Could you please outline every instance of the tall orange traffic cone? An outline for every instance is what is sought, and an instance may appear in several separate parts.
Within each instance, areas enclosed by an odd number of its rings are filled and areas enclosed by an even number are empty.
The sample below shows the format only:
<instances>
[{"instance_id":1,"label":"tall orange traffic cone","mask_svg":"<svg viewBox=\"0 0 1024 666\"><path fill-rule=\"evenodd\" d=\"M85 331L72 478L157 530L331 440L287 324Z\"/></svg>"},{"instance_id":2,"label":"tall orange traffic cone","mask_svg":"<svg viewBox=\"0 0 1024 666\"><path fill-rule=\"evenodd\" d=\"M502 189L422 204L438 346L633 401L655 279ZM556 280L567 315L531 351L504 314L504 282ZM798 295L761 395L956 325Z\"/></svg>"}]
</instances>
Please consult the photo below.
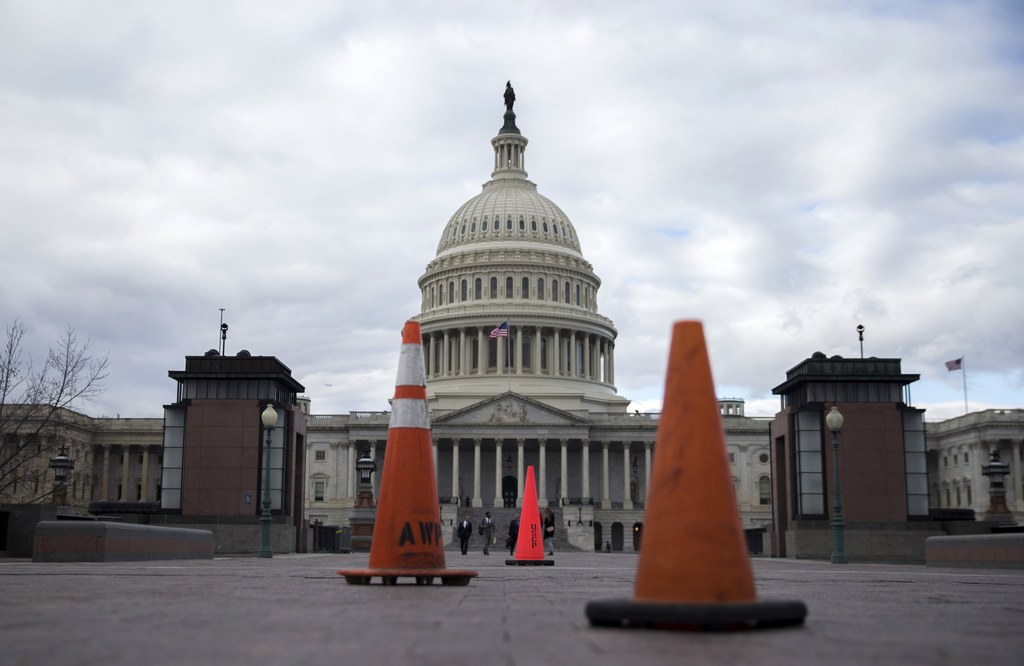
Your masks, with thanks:
<instances>
[{"instance_id":1,"label":"tall orange traffic cone","mask_svg":"<svg viewBox=\"0 0 1024 666\"><path fill-rule=\"evenodd\" d=\"M594 626L634 626L656 628L724 630L802 624L807 610L800 601L758 601L742 525L736 504L721 422L701 323L690 320L674 324L666 381L663 408L658 429L644 524L644 541L637 565L634 600L606 600L587 603L586 614Z\"/></svg>"},{"instance_id":2,"label":"tall orange traffic cone","mask_svg":"<svg viewBox=\"0 0 1024 666\"><path fill-rule=\"evenodd\" d=\"M540 520L533 466L528 466L525 480L520 523L516 545L515 558L506 560L506 565L541 565L550 566L555 562L544 558L542 526Z\"/></svg>"},{"instance_id":3,"label":"tall orange traffic cone","mask_svg":"<svg viewBox=\"0 0 1024 666\"><path fill-rule=\"evenodd\" d=\"M405 324L381 483L368 569L345 569L337 571L351 584L367 584L376 576L386 585L394 585L399 577L413 577L417 585L430 584L438 577L444 585L467 585L476 572L445 569L444 549L426 401L425 374L420 323L410 321Z\"/></svg>"}]
</instances>

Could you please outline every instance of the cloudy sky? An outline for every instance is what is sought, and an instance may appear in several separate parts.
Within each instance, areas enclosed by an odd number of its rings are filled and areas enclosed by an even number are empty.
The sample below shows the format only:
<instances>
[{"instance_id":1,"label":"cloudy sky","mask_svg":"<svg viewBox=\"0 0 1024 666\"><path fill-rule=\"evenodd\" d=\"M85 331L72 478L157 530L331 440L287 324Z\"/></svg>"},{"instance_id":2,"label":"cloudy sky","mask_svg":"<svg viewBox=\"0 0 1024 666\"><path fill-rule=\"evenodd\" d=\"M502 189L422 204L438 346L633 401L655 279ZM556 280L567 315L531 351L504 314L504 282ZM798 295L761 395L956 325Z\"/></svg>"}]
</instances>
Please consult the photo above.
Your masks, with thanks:
<instances>
[{"instance_id":1,"label":"cloudy sky","mask_svg":"<svg viewBox=\"0 0 1024 666\"><path fill-rule=\"evenodd\" d=\"M515 2L0 2L0 320L28 326L27 349L37 363L69 324L111 363L104 395L81 408L90 415L159 416L176 393L167 371L184 369L184 358L217 347L221 308L230 327L226 351L278 356L307 388L315 414L384 409L393 390L402 323L420 307L417 283L451 214L490 177L492 139L501 125L505 80L516 86L518 125L530 141L526 163L532 181L568 214L602 283L598 306L619 328L616 377L619 391L642 410L660 410L669 328L679 318L704 320L718 395L745 398L749 415L772 415L779 406L770 389L813 351L859 357L856 325L865 325L864 355L902 358L904 372L921 374L911 398L932 420L964 413L963 373L946 371L944 361L964 357L970 410L1024 406L1024 5L1017 2Z\"/></svg>"}]
</instances>

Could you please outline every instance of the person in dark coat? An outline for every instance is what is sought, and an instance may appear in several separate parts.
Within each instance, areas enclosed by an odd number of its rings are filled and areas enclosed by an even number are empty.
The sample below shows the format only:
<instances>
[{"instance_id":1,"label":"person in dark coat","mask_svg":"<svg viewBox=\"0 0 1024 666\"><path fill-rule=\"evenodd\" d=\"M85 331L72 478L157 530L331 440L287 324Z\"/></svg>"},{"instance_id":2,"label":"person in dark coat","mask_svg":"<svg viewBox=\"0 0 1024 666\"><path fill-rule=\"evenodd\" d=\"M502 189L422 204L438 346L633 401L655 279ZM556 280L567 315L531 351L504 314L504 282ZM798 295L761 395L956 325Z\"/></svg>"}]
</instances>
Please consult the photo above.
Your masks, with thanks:
<instances>
[{"instance_id":1,"label":"person in dark coat","mask_svg":"<svg viewBox=\"0 0 1024 666\"><path fill-rule=\"evenodd\" d=\"M483 537L483 555L489 555L489 547L494 536L494 523L490 512L486 512L480 526L480 533Z\"/></svg>"},{"instance_id":2,"label":"person in dark coat","mask_svg":"<svg viewBox=\"0 0 1024 666\"><path fill-rule=\"evenodd\" d=\"M520 522L518 518L513 518L509 525L507 545L510 550L510 555L514 555L519 529Z\"/></svg>"},{"instance_id":3,"label":"person in dark coat","mask_svg":"<svg viewBox=\"0 0 1024 666\"><path fill-rule=\"evenodd\" d=\"M468 551L468 545L472 532L472 525L468 513L463 520L459 524L456 533L459 539L462 554L466 555Z\"/></svg>"}]
</instances>

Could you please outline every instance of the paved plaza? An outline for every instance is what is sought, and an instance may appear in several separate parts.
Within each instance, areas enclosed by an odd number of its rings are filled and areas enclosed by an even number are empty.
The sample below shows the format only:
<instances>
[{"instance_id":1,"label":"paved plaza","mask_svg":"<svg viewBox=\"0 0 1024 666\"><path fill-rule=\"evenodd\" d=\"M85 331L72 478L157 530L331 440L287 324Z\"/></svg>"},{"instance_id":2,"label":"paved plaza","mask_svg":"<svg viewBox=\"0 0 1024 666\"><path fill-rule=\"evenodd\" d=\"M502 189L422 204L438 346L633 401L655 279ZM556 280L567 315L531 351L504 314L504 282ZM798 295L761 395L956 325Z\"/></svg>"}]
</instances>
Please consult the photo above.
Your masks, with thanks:
<instances>
[{"instance_id":1,"label":"paved plaza","mask_svg":"<svg viewBox=\"0 0 1024 666\"><path fill-rule=\"evenodd\" d=\"M906 565L851 564L843 566L818 561L755 559L752 563L761 598L803 600L809 611L803 627L727 633L694 633L590 628L583 611L587 600L632 597L636 554L559 553L554 567L505 567L501 550L489 555L446 553L448 567L475 569L480 575L467 586L351 586L335 573L339 567L366 567L366 554L279 555L267 561L253 558L127 563L35 563L25 560L0 560L0 664L375 664L466 665L686 664L1020 664L1024 656L1024 571L945 569Z\"/></svg>"}]
</instances>

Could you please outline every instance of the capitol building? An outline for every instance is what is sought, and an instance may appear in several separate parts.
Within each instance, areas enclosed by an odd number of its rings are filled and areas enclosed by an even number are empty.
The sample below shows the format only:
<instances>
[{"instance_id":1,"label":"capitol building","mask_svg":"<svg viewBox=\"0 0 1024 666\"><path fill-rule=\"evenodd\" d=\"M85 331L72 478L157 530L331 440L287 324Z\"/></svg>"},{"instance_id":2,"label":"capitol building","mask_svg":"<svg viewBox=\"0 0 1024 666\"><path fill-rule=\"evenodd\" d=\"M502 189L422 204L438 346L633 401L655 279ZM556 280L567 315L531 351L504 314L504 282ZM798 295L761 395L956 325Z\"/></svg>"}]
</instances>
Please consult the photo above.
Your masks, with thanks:
<instances>
[{"instance_id":1,"label":"capitol building","mask_svg":"<svg viewBox=\"0 0 1024 666\"><path fill-rule=\"evenodd\" d=\"M436 252L419 279L426 379L442 518L449 525L465 512L478 519L486 509L498 519L499 531L520 505L526 468L535 468L539 505L551 507L561 519L565 540L579 548L633 549L630 540L641 532L658 415L628 410L630 400L615 391L616 331L613 321L598 311L599 276L583 253L583 240L570 218L527 177L526 152L529 141L518 128L509 85L503 124L491 142L491 173L481 192L458 207L441 230ZM345 525L356 499L355 462L365 451L380 464L387 440L388 412L308 416L306 517L328 525ZM767 419L744 418L742 400L722 400L721 405L735 487L745 527L757 528L771 521L771 494Z\"/></svg>"}]
</instances>

